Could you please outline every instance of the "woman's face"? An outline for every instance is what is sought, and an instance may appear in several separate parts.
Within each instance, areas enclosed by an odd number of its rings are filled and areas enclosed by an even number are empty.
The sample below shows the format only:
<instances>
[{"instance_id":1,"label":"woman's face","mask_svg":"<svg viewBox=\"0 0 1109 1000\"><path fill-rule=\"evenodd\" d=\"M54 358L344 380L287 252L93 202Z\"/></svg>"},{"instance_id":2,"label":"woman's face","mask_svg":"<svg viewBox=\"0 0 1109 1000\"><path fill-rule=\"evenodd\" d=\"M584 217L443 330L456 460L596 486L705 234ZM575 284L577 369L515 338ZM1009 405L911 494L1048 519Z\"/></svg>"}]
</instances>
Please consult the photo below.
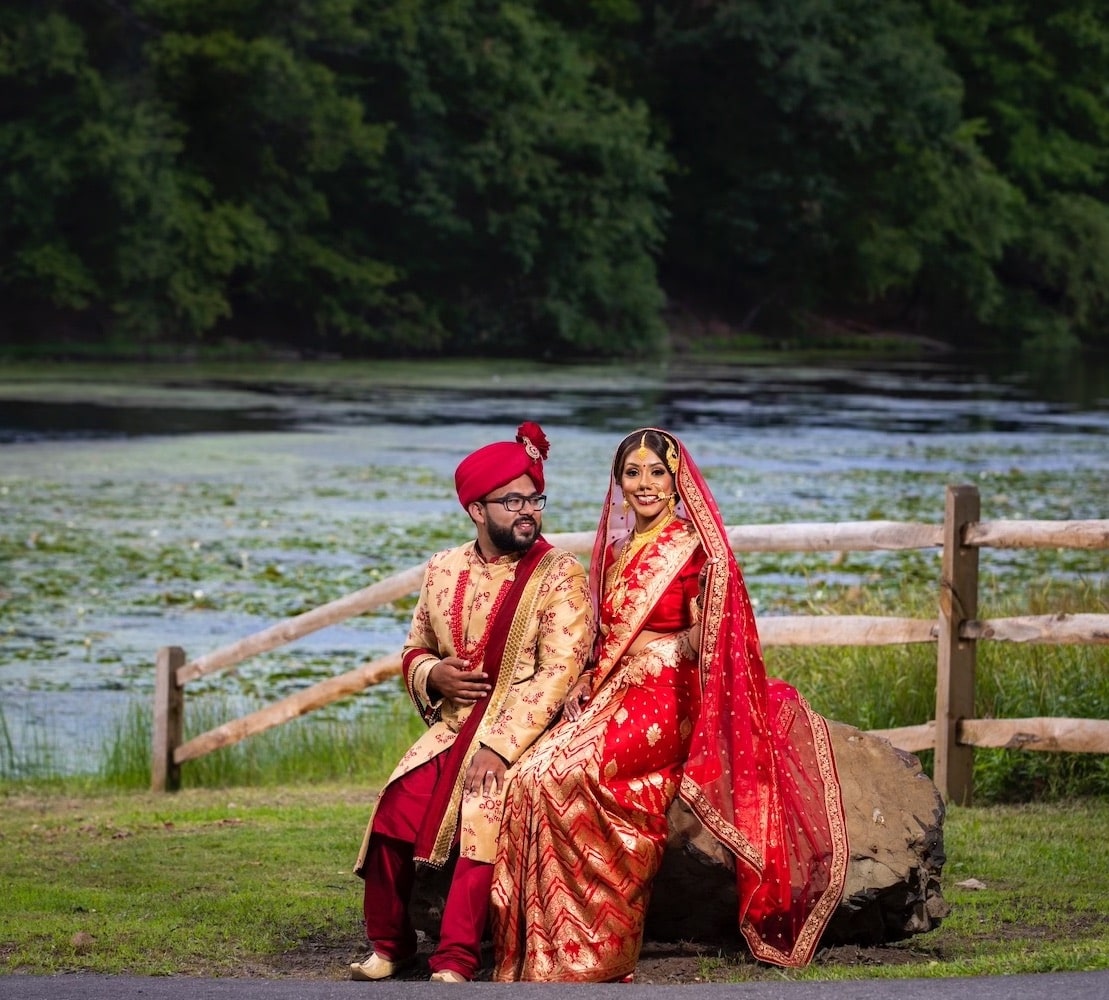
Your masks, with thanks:
<instances>
[{"instance_id":1,"label":"woman's face","mask_svg":"<svg viewBox=\"0 0 1109 1000\"><path fill-rule=\"evenodd\" d=\"M629 449L621 465L619 484L626 498L640 521L652 521L668 507L668 501L675 492L675 481L661 457L651 450L636 446Z\"/></svg>"}]
</instances>

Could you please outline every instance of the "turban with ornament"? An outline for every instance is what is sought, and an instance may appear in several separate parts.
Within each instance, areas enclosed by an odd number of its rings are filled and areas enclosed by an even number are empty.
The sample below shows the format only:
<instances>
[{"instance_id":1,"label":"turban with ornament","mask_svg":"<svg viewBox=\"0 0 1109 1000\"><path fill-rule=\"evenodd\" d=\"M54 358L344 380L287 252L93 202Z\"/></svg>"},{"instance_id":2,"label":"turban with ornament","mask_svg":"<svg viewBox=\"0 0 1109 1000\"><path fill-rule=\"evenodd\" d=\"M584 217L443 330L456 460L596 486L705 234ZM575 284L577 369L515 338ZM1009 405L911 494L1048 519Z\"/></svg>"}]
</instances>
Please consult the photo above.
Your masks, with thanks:
<instances>
[{"instance_id":1,"label":"turban with ornament","mask_svg":"<svg viewBox=\"0 0 1109 1000\"><path fill-rule=\"evenodd\" d=\"M543 461L549 453L549 443L539 425L526 421L518 427L515 441L497 442L484 446L463 459L456 469L455 480L459 501L465 509L473 502L524 474L530 476L537 492L542 492L544 485Z\"/></svg>"}]
</instances>

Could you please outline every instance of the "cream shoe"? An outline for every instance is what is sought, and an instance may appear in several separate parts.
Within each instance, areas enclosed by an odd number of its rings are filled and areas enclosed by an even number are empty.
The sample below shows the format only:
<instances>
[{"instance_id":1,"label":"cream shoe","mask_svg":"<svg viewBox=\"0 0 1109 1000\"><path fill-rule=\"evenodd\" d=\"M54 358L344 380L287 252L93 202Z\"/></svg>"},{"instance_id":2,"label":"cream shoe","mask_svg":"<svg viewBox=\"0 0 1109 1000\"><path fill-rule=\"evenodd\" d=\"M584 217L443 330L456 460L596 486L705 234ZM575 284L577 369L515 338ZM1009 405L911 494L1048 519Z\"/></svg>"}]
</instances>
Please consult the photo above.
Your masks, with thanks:
<instances>
[{"instance_id":1,"label":"cream shoe","mask_svg":"<svg viewBox=\"0 0 1109 1000\"><path fill-rule=\"evenodd\" d=\"M452 970L443 970L432 973L428 982L439 982L462 983L469 982L469 980L459 973Z\"/></svg>"},{"instance_id":2,"label":"cream shoe","mask_svg":"<svg viewBox=\"0 0 1109 1000\"><path fill-rule=\"evenodd\" d=\"M351 979L357 981L376 981L391 978L414 961L415 956L399 961L391 961L375 953L371 953L364 961L350 964Z\"/></svg>"}]
</instances>

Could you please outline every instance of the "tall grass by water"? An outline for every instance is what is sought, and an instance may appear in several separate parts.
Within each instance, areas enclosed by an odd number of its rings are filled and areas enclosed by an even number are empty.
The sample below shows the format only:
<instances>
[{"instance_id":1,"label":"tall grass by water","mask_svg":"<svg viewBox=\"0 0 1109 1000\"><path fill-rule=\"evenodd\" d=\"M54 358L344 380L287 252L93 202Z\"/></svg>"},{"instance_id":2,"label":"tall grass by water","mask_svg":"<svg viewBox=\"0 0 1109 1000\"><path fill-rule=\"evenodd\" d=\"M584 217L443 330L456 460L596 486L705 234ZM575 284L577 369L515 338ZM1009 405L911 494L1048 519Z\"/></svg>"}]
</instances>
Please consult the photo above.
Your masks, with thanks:
<instances>
[{"instance_id":1,"label":"tall grass by water","mask_svg":"<svg viewBox=\"0 0 1109 1000\"><path fill-rule=\"evenodd\" d=\"M784 647L765 650L768 671L793 683L822 715L868 730L917 725L935 717L936 649L934 643L879 647ZM981 718L1075 717L1109 719L1109 658L1103 645L1056 646L984 641L977 642L976 715ZM1058 801L1075 796L1109 794L1109 755L984 748L976 750L973 783L976 802ZM979 611L983 618L1081 611L1106 613L1109 606L1099 587L1085 585L1071 588L1053 588L1045 607L1044 595L1030 594L1026 602L1009 595ZM890 614L889 607L875 607L871 601L839 600L809 612L833 614ZM920 594L898 601L898 612L923 619L935 614L934 605ZM932 752L919 754L925 771L932 773Z\"/></svg>"},{"instance_id":2,"label":"tall grass by water","mask_svg":"<svg viewBox=\"0 0 1109 1000\"><path fill-rule=\"evenodd\" d=\"M351 719L297 720L186 764L181 768L184 787L264 786L339 781L379 785L424 726L393 680L384 683L396 689L394 698L382 699ZM796 685L820 714L865 730L915 725L935 717L936 648L933 643L882 647L778 647L765 650L768 671ZM982 641L978 643L977 715L986 718L1062 717L1109 718L1109 671L1104 646L1038 646ZM978 802L1056 801L1078 796L1109 795L1109 755L980 749L975 752L974 789ZM145 789L150 781L151 705L136 700L103 746L93 771L80 782L110 790ZM59 780L54 749L43 739L17 753L0 712L0 779ZM1097 587L1083 586L1036 596L1021 605L1010 596L989 609L996 616L1046 612L1047 598L1053 611L1107 610L1107 602ZM209 694L186 702L187 736L196 735L262 706L260 702ZM828 597L809 613L846 614L891 613L854 594ZM935 612L924 593L902 595L897 612L925 618ZM920 754L925 770L931 772L931 752Z\"/></svg>"},{"instance_id":3,"label":"tall grass by water","mask_svg":"<svg viewBox=\"0 0 1109 1000\"><path fill-rule=\"evenodd\" d=\"M383 784L393 767L425 726L420 716L399 701L375 707L355 720L332 719L307 725L302 719L267 731L182 766L183 787L220 787L310 784L337 780L373 786ZM150 783L151 713L145 705L135 705L113 739L106 745L98 774L104 786L111 789L148 788ZM189 731L197 734L261 706L213 699L200 702L189 715Z\"/></svg>"}]
</instances>

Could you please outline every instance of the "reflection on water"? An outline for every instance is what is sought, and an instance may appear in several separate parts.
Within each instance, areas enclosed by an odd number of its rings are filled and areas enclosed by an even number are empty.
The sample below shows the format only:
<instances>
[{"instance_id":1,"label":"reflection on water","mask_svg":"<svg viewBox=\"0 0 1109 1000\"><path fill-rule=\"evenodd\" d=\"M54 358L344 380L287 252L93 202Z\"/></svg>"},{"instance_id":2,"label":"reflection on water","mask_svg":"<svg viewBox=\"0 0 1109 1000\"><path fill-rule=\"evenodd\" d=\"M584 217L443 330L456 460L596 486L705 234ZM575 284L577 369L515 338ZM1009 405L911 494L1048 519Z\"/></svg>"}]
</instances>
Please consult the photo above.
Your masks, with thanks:
<instances>
[{"instance_id":1,"label":"reflection on water","mask_svg":"<svg viewBox=\"0 0 1109 1000\"><path fill-rule=\"evenodd\" d=\"M849 365L669 363L665 368L536 368L502 375L492 363L484 379L465 378L457 386L448 375L432 386L419 379L367 385L364 378L307 385L300 381L245 381L230 376L201 378L128 393L117 384L103 398L28 398L9 394L0 379L0 443L70 437L101 437L288 430L378 424L432 426L450 422L500 424L517 422L523 393L532 418L555 425L618 431L630 425L656 423L681 431L694 426L807 427L935 433L1068 429L1073 432L1102 433L1109 422L1109 358L1073 359L1021 369L1008 359L992 358L973 365L933 362L888 362ZM97 395L98 385L86 382L85 393Z\"/></svg>"},{"instance_id":2,"label":"reflection on water","mask_svg":"<svg viewBox=\"0 0 1109 1000\"><path fill-rule=\"evenodd\" d=\"M274 409L257 408L212 410L171 406L146 406L25 400L16 401L0 399L0 444L62 438L79 438L124 437L219 432L259 431L293 429L296 421Z\"/></svg>"}]
</instances>

